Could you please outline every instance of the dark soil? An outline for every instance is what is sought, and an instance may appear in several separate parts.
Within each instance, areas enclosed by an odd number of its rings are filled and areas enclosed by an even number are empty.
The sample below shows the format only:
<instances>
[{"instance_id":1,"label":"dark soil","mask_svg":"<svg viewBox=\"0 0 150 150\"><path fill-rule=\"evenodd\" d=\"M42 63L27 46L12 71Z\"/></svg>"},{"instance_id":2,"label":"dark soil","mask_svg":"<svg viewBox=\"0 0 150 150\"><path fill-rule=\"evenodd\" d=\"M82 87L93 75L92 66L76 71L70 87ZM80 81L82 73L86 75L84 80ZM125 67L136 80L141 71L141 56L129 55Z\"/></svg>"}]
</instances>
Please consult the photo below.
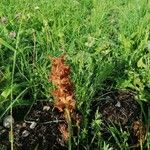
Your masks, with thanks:
<instances>
[{"instance_id":1,"label":"dark soil","mask_svg":"<svg viewBox=\"0 0 150 150\"><path fill-rule=\"evenodd\" d=\"M30 109L23 107L18 108L13 110L13 117L15 121L13 125L14 143L14 150L64 150L68 149L66 141L63 139L62 134L59 129L59 125L67 125L66 120L65 122L64 114L60 112L57 108L54 108L52 103L48 101L37 101ZM143 122L143 114L141 110L141 106L135 99L134 93L130 91L116 90L111 91L106 91L96 96L91 106L90 123L94 118L96 110L102 115L101 118L102 122L100 130L102 134L102 138L110 144L116 150L120 149L117 144L110 131L109 128L115 126L119 131L122 127L122 130L130 133L130 137L128 139L128 143L131 149L139 149L139 139L144 144L145 140L144 140L146 132L145 126ZM5 127L0 123L0 149L10 150L9 133L10 129ZM95 133L91 127L89 130L89 137L93 139ZM91 149L97 149L97 144L96 146L97 141L92 141ZM73 127L73 134L77 133L77 129ZM118 133L118 139L121 137ZM89 143L91 143L91 139L89 139ZM25 116L23 120L22 116ZM82 148L79 148L80 146L77 147L82 150Z\"/></svg>"},{"instance_id":2,"label":"dark soil","mask_svg":"<svg viewBox=\"0 0 150 150\"><path fill-rule=\"evenodd\" d=\"M146 132L146 128L143 122L143 115L141 110L141 106L135 99L135 94L130 91L116 90L112 90L114 91L106 91L102 94L101 95L97 95L93 103L92 104L91 109L93 110L91 114L90 120L93 120L95 115L96 109L101 115L102 123L101 128L102 138L106 140L109 144L113 146L117 149L117 144L110 131L110 127L114 127L115 126L117 130L121 129L130 133L130 136L128 140L128 144L132 150L133 147L138 149L139 145L139 141L140 139L144 145L144 140ZM119 136L118 134L118 140L119 138L120 134Z\"/></svg>"},{"instance_id":3,"label":"dark soil","mask_svg":"<svg viewBox=\"0 0 150 150\"><path fill-rule=\"evenodd\" d=\"M16 112L14 112L15 116L13 116L15 120L14 127L13 125L14 143L14 149L17 150L34 150L35 148L38 150L63 150L67 149L67 144L62 137L60 132L59 130L59 126L60 124L64 124L66 125L65 119L63 114L61 113L55 108L53 106L49 101L37 101L31 108L28 112L23 121L16 121L15 115L16 117L18 116ZM3 145L4 146L9 150L10 149L9 134L9 129L0 126L0 147L1 149Z\"/></svg>"}]
</instances>

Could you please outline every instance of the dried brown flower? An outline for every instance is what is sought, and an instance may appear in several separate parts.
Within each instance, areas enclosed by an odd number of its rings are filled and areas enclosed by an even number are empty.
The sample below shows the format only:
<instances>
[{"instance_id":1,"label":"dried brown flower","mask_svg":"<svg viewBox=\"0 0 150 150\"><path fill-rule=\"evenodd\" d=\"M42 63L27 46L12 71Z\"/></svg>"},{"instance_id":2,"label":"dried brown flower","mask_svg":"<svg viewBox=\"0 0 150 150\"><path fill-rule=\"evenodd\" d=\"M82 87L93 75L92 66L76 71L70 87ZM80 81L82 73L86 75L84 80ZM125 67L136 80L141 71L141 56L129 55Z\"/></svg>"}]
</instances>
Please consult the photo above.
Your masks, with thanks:
<instances>
[{"instance_id":1,"label":"dried brown flower","mask_svg":"<svg viewBox=\"0 0 150 150\"><path fill-rule=\"evenodd\" d=\"M53 91L52 94L54 98L54 105L61 113L62 111L65 119L66 119L66 123L60 125L59 127L59 131L61 132L63 140L66 141L68 141L70 136L72 135L71 130L72 123L77 125L78 129L79 129L79 124L81 119L79 114L77 113L76 112L76 107L74 91L73 87L73 83L71 82L70 73L70 69L69 65L66 65L65 62L65 58L66 57L62 56L58 58L49 58L52 60L52 64L51 73L49 77L49 81L53 83L56 87L56 90ZM79 132L79 130L77 131Z\"/></svg>"},{"instance_id":2,"label":"dried brown flower","mask_svg":"<svg viewBox=\"0 0 150 150\"><path fill-rule=\"evenodd\" d=\"M59 130L61 133L62 139L65 141L63 142L68 141L69 137L69 131L68 133L66 124L59 124Z\"/></svg>"},{"instance_id":3,"label":"dried brown flower","mask_svg":"<svg viewBox=\"0 0 150 150\"><path fill-rule=\"evenodd\" d=\"M71 112L75 109L75 101L74 96L73 85L70 78L70 68L69 66L65 64L64 56L62 56L58 58L52 58L52 64L51 75L49 76L49 80L53 82L52 83L58 88L56 90L52 92L52 94L55 100L54 104L60 111L64 111L65 108L69 109L70 113Z\"/></svg>"},{"instance_id":4,"label":"dried brown flower","mask_svg":"<svg viewBox=\"0 0 150 150\"><path fill-rule=\"evenodd\" d=\"M139 142L132 147L139 147L140 144L144 144L145 142L146 131L146 127L143 123L143 122L139 120L140 121L134 121L132 125L132 128L134 136L137 138L138 141Z\"/></svg>"}]
</instances>

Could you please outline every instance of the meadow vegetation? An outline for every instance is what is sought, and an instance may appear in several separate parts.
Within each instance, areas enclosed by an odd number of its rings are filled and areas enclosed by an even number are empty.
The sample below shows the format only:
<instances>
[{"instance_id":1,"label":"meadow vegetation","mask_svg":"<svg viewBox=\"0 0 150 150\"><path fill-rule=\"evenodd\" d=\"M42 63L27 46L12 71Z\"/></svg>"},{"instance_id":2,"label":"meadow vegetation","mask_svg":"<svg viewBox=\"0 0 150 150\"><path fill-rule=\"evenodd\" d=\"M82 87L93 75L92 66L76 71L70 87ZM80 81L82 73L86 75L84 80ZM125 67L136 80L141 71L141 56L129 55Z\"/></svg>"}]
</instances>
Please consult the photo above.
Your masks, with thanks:
<instances>
[{"instance_id":1,"label":"meadow vegetation","mask_svg":"<svg viewBox=\"0 0 150 150\"><path fill-rule=\"evenodd\" d=\"M83 149L90 149L88 141L88 117L90 113L90 105L96 93L105 89L129 89L135 92L137 97L141 101L145 101L148 106L150 102L150 0L61 0L1 0L0 3L0 120L7 114L9 114L15 106L30 105L37 100L46 99L53 100L51 93L53 86L48 80L51 64L49 60L49 56L56 57L65 54L67 63L71 66L71 78L75 87L75 94L77 106L82 115L81 131L77 142L83 144ZM101 134L98 130L101 123L100 114L96 113L95 119L92 124L95 129L95 136L97 139L99 149L107 150L111 149L111 145L101 138ZM126 133L122 132L120 135L121 140L120 144L123 149L128 149ZM150 133L147 133L147 146L150 150ZM150 124L150 120L146 120L146 124Z\"/></svg>"}]
</instances>

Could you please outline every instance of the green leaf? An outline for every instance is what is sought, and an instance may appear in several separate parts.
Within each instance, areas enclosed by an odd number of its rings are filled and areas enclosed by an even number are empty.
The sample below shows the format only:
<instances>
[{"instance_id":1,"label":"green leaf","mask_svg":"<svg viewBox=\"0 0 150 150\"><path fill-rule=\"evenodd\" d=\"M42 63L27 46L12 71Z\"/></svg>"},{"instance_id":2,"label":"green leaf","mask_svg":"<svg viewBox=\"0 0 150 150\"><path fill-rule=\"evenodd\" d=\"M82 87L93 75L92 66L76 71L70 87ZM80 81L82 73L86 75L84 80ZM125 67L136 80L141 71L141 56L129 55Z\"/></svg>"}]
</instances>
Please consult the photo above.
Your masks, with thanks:
<instances>
[{"instance_id":1,"label":"green leaf","mask_svg":"<svg viewBox=\"0 0 150 150\"><path fill-rule=\"evenodd\" d=\"M9 44L1 38L0 39L0 44L4 45L4 46L13 51L16 51L16 49L14 48Z\"/></svg>"},{"instance_id":2,"label":"green leaf","mask_svg":"<svg viewBox=\"0 0 150 150\"><path fill-rule=\"evenodd\" d=\"M136 77L133 81L133 83L137 90L142 91L144 90L144 86L140 78L138 77Z\"/></svg>"},{"instance_id":3,"label":"green leaf","mask_svg":"<svg viewBox=\"0 0 150 150\"><path fill-rule=\"evenodd\" d=\"M11 87L6 89L1 93L1 97L2 95L5 99L10 95L11 91Z\"/></svg>"},{"instance_id":4,"label":"green leaf","mask_svg":"<svg viewBox=\"0 0 150 150\"><path fill-rule=\"evenodd\" d=\"M142 68L146 68L146 66L143 61L143 58L139 58L141 59L137 62L137 67Z\"/></svg>"}]
</instances>

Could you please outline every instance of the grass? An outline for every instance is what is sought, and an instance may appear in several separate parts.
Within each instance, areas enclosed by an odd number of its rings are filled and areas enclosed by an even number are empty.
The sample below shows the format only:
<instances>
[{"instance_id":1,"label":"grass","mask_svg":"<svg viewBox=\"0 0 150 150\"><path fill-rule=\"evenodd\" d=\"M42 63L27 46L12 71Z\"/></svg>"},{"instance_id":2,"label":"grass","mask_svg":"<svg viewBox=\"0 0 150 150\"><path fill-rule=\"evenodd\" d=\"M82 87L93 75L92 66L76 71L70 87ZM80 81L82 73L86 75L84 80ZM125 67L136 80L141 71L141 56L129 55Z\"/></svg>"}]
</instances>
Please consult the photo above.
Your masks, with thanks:
<instances>
[{"instance_id":1,"label":"grass","mask_svg":"<svg viewBox=\"0 0 150 150\"><path fill-rule=\"evenodd\" d=\"M144 0L141 1L137 0L77 0L31 0L0 0L0 15L1 19L0 28L0 120L4 114L9 113L14 106L20 105L30 104L38 99L45 99L51 97L50 92L52 86L48 81L48 76L51 64L47 56L58 56L65 53L68 62L71 66L72 70L72 77L75 87L76 99L78 108L82 111L84 117L80 135L80 140L85 142L85 149L90 149L87 139L88 137L87 128L91 102L96 92L105 88L111 89L112 88L131 89L136 91L138 99L149 103L150 95L150 46L149 42L150 38L150 0ZM99 130L95 136L98 140L98 148L107 150L111 147L107 142L102 140ZM128 149L126 138L126 134L122 133L124 135L118 144L124 149ZM147 140L148 147L150 147L150 133L148 133ZM113 81L113 84L109 85L104 82L107 79ZM95 122L100 122L99 118L95 117ZM97 130L97 124L95 129Z\"/></svg>"}]
</instances>

